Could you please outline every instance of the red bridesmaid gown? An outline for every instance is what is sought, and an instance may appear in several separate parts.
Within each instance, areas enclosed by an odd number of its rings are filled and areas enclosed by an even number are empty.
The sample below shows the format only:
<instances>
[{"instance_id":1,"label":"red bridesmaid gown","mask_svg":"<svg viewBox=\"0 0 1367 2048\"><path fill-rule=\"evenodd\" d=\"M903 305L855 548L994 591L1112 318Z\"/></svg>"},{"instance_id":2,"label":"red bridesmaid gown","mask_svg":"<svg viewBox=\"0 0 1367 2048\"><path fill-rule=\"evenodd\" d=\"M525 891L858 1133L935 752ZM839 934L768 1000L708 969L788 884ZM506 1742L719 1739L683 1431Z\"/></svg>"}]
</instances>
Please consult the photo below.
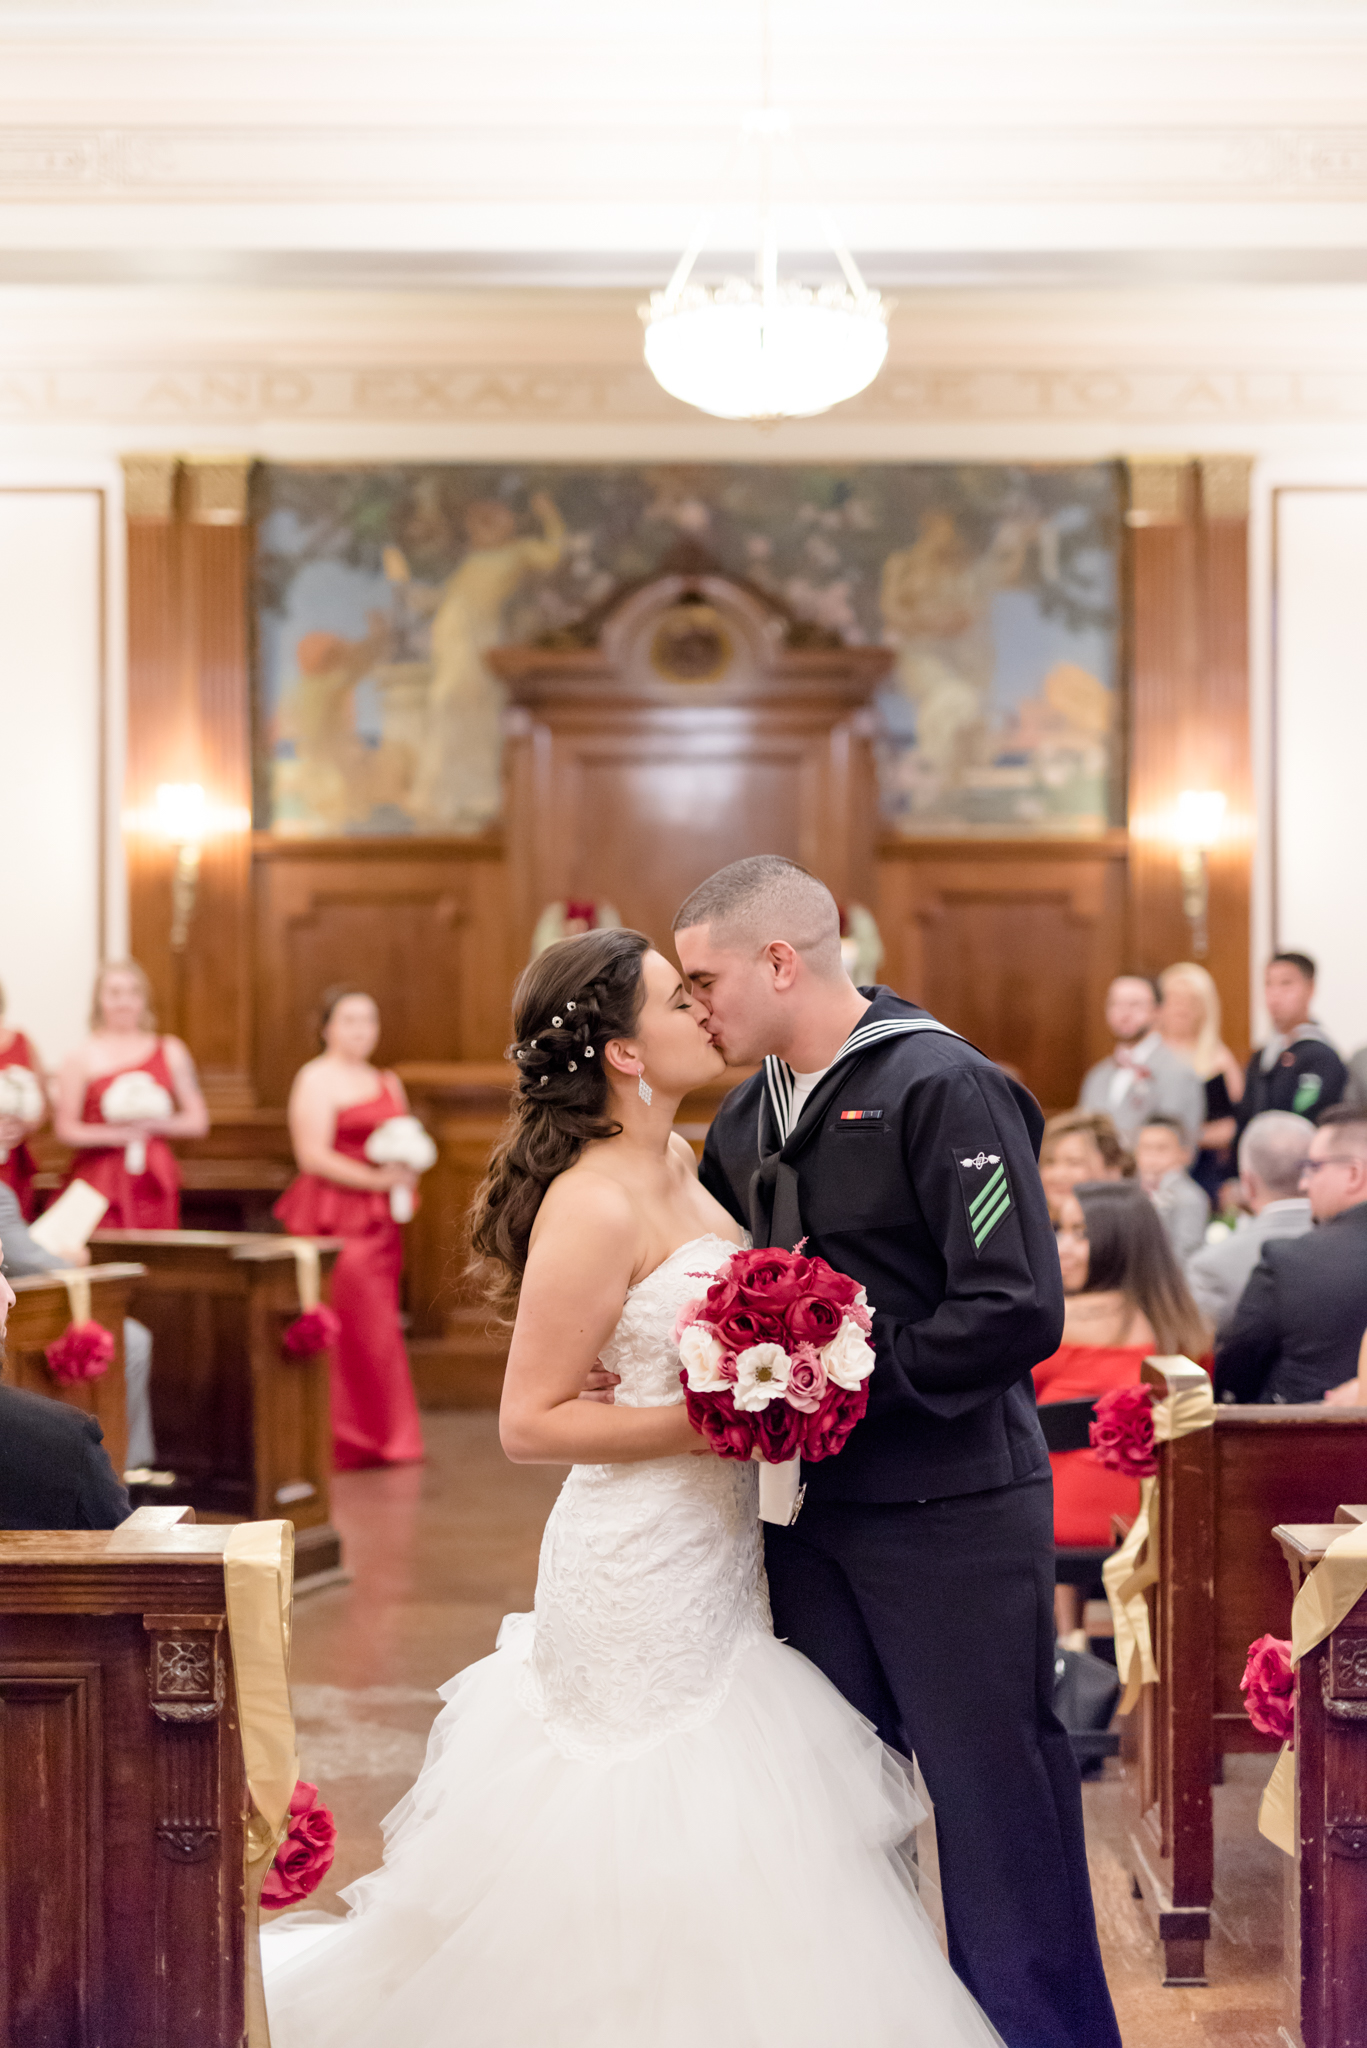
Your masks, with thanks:
<instances>
[{"instance_id":1,"label":"red bridesmaid gown","mask_svg":"<svg viewBox=\"0 0 1367 2048\"><path fill-rule=\"evenodd\" d=\"M399 1293L402 1253L401 1230L391 1217L388 1192L348 1188L316 1174L300 1173L277 1202L274 1213L296 1236L336 1236L346 1240L331 1277L330 1301L341 1327L332 1363L331 1396L335 1467L340 1470L420 1461L424 1453L419 1416L399 1320ZM380 1095L338 1113L333 1148L348 1158L364 1163L366 1139L382 1122L407 1111L386 1082Z\"/></svg>"},{"instance_id":2,"label":"red bridesmaid gown","mask_svg":"<svg viewBox=\"0 0 1367 2048\"><path fill-rule=\"evenodd\" d=\"M1139 1509L1139 1481L1100 1466L1089 1449L1049 1454L1054 1483L1055 1542L1059 1547L1093 1548L1111 1545L1110 1517L1114 1512L1132 1519ZM1091 1398L1117 1387L1139 1384L1142 1362L1153 1346L1107 1347L1066 1344L1032 1370L1039 1406L1056 1401Z\"/></svg>"},{"instance_id":3,"label":"red bridesmaid gown","mask_svg":"<svg viewBox=\"0 0 1367 2048\"><path fill-rule=\"evenodd\" d=\"M109 1148L79 1147L66 1180L82 1179L108 1198L109 1205L100 1222L103 1229L176 1230L180 1228L180 1178L175 1157L165 1139L154 1136L146 1141L145 1170L138 1176L130 1174L125 1163L125 1144L119 1141ZM101 1101L104 1092L122 1072L145 1072L176 1101L175 1084L160 1040L151 1055L136 1066L104 1075L88 1083L81 1116L86 1124L104 1123ZM108 1127L117 1134L118 1124Z\"/></svg>"},{"instance_id":4,"label":"red bridesmaid gown","mask_svg":"<svg viewBox=\"0 0 1367 2048\"><path fill-rule=\"evenodd\" d=\"M37 1167L34 1157L26 1142L10 1148L7 1159L0 1166L0 1179L14 1191L22 1214L26 1221L33 1221L37 1210L34 1183ZM0 1070L11 1065L24 1067L38 1075L38 1068L31 1046L22 1032L16 1032L10 1045L0 1056Z\"/></svg>"}]
</instances>

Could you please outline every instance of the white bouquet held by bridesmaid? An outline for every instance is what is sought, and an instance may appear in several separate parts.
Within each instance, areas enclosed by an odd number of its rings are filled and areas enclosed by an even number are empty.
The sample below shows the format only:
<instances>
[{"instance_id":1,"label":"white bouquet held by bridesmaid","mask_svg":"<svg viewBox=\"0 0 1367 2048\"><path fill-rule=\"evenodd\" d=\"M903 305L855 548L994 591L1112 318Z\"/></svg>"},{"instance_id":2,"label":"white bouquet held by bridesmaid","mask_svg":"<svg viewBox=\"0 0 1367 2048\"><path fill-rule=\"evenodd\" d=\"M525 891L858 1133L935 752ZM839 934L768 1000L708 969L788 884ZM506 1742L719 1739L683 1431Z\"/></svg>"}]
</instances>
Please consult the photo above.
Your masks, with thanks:
<instances>
[{"instance_id":1,"label":"white bouquet held by bridesmaid","mask_svg":"<svg viewBox=\"0 0 1367 2048\"><path fill-rule=\"evenodd\" d=\"M388 1118L369 1135L364 1148L367 1160L376 1165L395 1164L404 1166L420 1176L436 1163L437 1149L432 1139L417 1118L410 1114ZM395 1222L406 1223L411 1220L414 1210L412 1189L400 1183L389 1190L391 1216Z\"/></svg>"},{"instance_id":2,"label":"white bouquet held by bridesmaid","mask_svg":"<svg viewBox=\"0 0 1367 2048\"><path fill-rule=\"evenodd\" d=\"M166 1089L146 1072L139 1069L122 1073L113 1079L100 1098L101 1116L110 1125L125 1123L147 1124L165 1121L175 1113L175 1104ZM125 1166L130 1176L140 1176L146 1171L146 1143L143 1137L134 1137L124 1147Z\"/></svg>"},{"instance_id":3,"label":"white bouquet held by bridesmaid","mask_svg":"<svg viewBox=\"0 0 1367 2048\"><path fill-rule=\"evenodd\" d=\"M34 1073L27 1066L12 1064L0 1070L0 1116L9 1116L29 1125L41 1121L46 1106L42 1087ZM0 1166L8 1161L9 1148L0 1146Z\"/></svg>"}]
</instances>

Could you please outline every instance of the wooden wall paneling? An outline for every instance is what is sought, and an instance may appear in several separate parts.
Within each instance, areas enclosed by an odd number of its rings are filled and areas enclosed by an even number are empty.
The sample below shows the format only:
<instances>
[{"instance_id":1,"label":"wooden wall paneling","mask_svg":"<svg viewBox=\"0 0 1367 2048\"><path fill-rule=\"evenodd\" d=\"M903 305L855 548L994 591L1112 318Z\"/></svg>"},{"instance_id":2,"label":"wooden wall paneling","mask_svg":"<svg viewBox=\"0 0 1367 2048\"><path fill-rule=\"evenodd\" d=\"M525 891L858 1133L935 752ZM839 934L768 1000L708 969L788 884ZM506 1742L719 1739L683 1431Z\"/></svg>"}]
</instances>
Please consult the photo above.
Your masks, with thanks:
<instances>
[{"instance_id":1,"label":"wooden wall paneling","mask_svg":"<svg viewBox=\"0 0 1367 2048\"><path fill-rule=\"evenodd\" d=\"M1128 465L1130 705L1129 721L1130 961L1135 970L1153 973L1193 953L1191 932L1184 912L1174 825L1176 798L1182 789L1224 789L1228 802L1226 833L1210 860L1210 968L1220 990L1227 1038L1238 1053L1247 1044L1249 919L1252 838L1247 655L1247 461L1238 457L1197 459L1133 458Z\"/></svg>"},{"instance_id":2,"label":"wooden wall paneling","mask_svg":"<svg viewBox=\"0 0 1367 2048\"><path fill-rule=\"evenodd\" d=\"M384 1024L378 1056L384 1063L498 1058L506 1044L511 977L506 880L501 840L495 835L474 839L275 840L262 835L255 847L255 1072L264 1103L283 1104L296 1069L318 1050L315 1028L318 998L329 985L346 980L373 993Z\"/></svg>"},{"instance_id":3,"label":"wooden wall paneling","mask_svg":"<svg viewBox=\"0 0 1367 2048\"><path fill-rule=\"evenodd\" d=\"M1126 844L1123 832L1101 841L885 840L880 850L877 913L887 953L881 977L898 992L924 1005L994 1058L1015 1067L1047 1111L1072 1106L1087 1066L1109 1048L1102 1014L1106 984L1124 963Z\"/></svg>"}]
</instances>

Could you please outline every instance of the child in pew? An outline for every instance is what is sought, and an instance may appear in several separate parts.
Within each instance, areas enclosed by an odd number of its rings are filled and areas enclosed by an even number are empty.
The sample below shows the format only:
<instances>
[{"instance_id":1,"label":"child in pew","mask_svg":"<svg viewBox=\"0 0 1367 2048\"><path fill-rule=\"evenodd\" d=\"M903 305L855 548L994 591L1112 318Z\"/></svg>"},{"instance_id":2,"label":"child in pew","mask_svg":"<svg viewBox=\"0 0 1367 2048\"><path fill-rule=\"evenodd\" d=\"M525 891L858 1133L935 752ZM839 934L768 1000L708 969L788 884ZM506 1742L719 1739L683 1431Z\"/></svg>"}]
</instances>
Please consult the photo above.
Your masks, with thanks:
<instances>
[{"instance_id":1,"label":"child in pew","mask_svg":"<svg viewBox=\"0 0 1367 2048\"><path fill-rule=\"evenodd\" d=\"M1143 1358L1151 1354L1183 1354L1199 1360L1211 1342L1151 1201L1133 1181L1080 1183L1060 1203L1056 1231L1065 1295L1065 1325L1060 1349L1033 1369L1038 1403L1094 1397L1114 1387L1138 1383ZM1139 1482L1101 1468L1087 1449L1050 1454L1054 1480L1055 1542L1061 1548L1094 1548L1109 1545L1112 1514L1134 1515L1138 1508ZM1055 1587L1056 1627L1065 1647L1081 1648L1079 1588Z\"/></svg>"},{"instance_id":2,"label":"child in pew","mask_svg":"<svg viewBox=\"0 0 1367 2048\"><path fill-rule=\"evenodd\" d=\"M103 1448L101 1427L94 1417L55 1401L8 1386L0 1386L0 1530L113 1529L128 1517L132 1505ZM0 1344L15 1296L3 1274L6 1252L5 1236L0 1233Z\"/></svg>"},{"instance_id":3,"label":"child in pew","mask_svg":"<svg viewBox=\"0 0 1367 2048\"><path fill-rule=\"evenodd\" d=\"M1179 1119L1164 1114L1147 1117L1136 1138L1135 1156L1138 1181L1153 1204L1179 1263L1183 1264L1202 1246L1210 1216L1210 1201L1204 1189L1193 1179L1189 1170L1194 1156Z\"/></svg>"},{"instance_id":4,"label":"child in pew","mask_svg":"<svg viewBox=\"0 0 1367 2048\"><path fill-rule=\"evenodd\" d=\"M129 1471L140 1471L156 1464L150 1400L151 1332L134 1318L124 1318L125 1401L128 1433L127 1460ZM21 1215L16 1195L8 1185L0 1182L0 1243L3 1247L3 1273L14 1277L89 1264L90 1252L83 1246L56 1253L47 1252L31 1235Z\"/></svg>"}]
</instances>

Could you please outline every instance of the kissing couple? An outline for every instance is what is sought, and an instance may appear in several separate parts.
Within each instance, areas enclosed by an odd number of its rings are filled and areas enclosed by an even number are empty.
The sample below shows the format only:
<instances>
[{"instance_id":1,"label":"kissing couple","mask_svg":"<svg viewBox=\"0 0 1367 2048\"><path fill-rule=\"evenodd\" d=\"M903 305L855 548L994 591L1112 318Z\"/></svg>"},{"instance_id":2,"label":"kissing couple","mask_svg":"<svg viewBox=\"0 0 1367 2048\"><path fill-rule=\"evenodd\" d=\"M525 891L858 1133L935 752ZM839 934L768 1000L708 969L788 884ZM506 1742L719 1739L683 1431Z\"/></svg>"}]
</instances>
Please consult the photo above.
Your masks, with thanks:
<instances>
[{"instance_id":1,"label":"kissing couple","mask_svg":"<svg viewBox=\"0 0 1367 2048\"><path fill-rule=\"evenodd\" d=\"M473 1241L493 1300L514 1318L499 1427L511 1460L571 1466L543 1535L534 1614L507 1617L495 1653L450 1681L419 1780L387 1820L384 1866L349 1889L349 1917L290 1916L262 1937L273 2048L885 2048L1120 2048L1093 1923L1076 1764L1053 1709L1052 1490L1029 1370L1060 1341L1060 1269L1034 1159L1043 1119L1030 1094L947 1027L885 988L856 989L843 971L835 900L800 866L763 855L721 869L691 895L674 920L679 970L639 932L596 931L553 944L523 973L514 1002L517 1097L474 1208ZM688 1419L675 1332L681 1313L744 1244L790 1249L800 1243L867 1290L875 1355L867 1411L838 1455L808 1468L800 1519L760 1529L755 1464L717 1456ZM949 1963L915 1889L913 1752L934 1804ZM760 1064L712 1122L700 1168L672 1124L683 1096L733 1066Z\"/></svg>"}]
</instances>

